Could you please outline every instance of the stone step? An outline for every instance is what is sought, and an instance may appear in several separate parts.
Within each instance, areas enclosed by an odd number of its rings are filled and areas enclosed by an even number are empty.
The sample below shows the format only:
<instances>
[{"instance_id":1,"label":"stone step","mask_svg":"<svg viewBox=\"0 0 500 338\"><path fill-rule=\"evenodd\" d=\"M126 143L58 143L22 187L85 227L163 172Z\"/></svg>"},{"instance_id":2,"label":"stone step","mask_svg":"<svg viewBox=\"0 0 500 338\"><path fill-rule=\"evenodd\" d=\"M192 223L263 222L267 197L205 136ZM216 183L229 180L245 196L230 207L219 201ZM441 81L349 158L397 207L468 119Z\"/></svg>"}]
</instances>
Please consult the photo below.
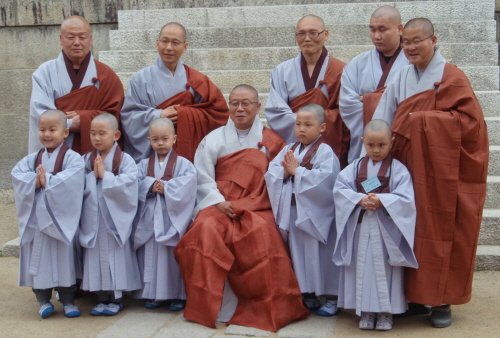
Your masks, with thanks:
<instances>
[{"instance_id":1,"label":"stone step","mask_svg":"<svg viewBox=\"0 0 500 338\"><path fill-rule=\"evenodd\" d=\"M487 192L485 206L483 207L492 209L495 208L500 208L500 176L488 176L487 179Z\"/></svg>"},{"instance_id":2,"label":"stone step","mask_svg":"<svg viewBox=\"0 0 500 338\"><path fill-rule=\"evenodd\" d=\"M188 49L182 58L183 62L200 71L217 70L252 70L273 69L280 63L297 55L298 47L263 47L260 48ZM498 45L494 43L452 44L440 44L440 50L447 61L460 67L498 67ZM99 60L110 66L117 72L134 72L152 64L158 53L152 45L151 50L104 51L99 52ZM349 62L353 57L361 53L372 49L374 45L349 45L347 46L326 46L331 55L345 62ZM492 89L484 88L475 90L498 90L498 70L493 69L496 86Z\"/></svg>"},{"instance_id":3,"label":"stone step","mask_svg":"<svg viewBox=\"0 0 500 338\"><path fill-rule=\"evenodd\" d=\"M167 22L178 21L187 27L230 27L253 26L285 26L296 22L303 16L307 14L314 14L321 15L325 20L327 25L331 23L340 24L358 23L363 22L368 23L370 15L383 3L378 2L374 3L311 4L307 5L236 7L163 9L130 11L118 11L119 29L136 29L140 27L144 29L158 29ZM477 2L465 1L424 1L387 3L395 6L401 13L404 22L414 17L425 17L433 21L488 20L494 19L495 0Z\"/></svg>"},{"instance_id":4,"label":"stone step","mask_svg":"<svg viewBox=\"0 0 500 338\"><path fill-rule=\"evenodd\" d=\"M476 96L480 103L485 117L491 117L500 116L500 93L497 89L496 91L475 91Z\"/></svg>"},{"instance_id":5,"label":"stone step","mask_svg":"<svg viewBox=\"0 0 500 338\"><path fill-rule=\"evenodd\" d=\"M214 48L287 47L295 45L295 24L279 27L205 27L187 28L187 39L190 48ZM471 21L439 22L434 24L436 34L441 43L475 43L496 42L496 20L485 21ZM110 30L110 50L146 50L154 48L160 29L135 29L133 30ZM371 45L368 24L361 23L344 25L336 24L327 26L330 32L328 45L332 46L339 45Z\"/></svg>"},{"instance_id":6,"label":"stone step","mask_svg":"<svg viewBox=\"0 0 500 338\"><path fill-rule=\"evenodd\" d=\"M487 124L488 131L489 137L489 141L490 145L500 145L500 117L485 117L485 120Z\"/></svg>"},{"instance_id":7,"label":"stone step","mask_svg":"<svg viewBox=\"0 0 500 338\"><path fill-rule=\"evenodd\" d=\"M497 209L483 209L483 215L481 229L479 239L479 244L484 245L500 245L500 210L497 205Z\"/></svg>"},{"instance_id":8,"label":"stone step","mask_svg":"<svg viewBox=\"0 0 500 338\"><path fill-rule=\"evenodd\" d=\"M500 245L479 245L477 249L476 263L475 268L476 271L500 271Z\"/></svg>"},{"instance_id":9,"label":"stone step","mask_svg":"<svg viewBox=\"0 0 500 338\"><path fill-rule=\"evenodd\" d=\"M500 176L500 145L490 145L489 163L488 174L492 176Z\"/></svg>"}]
</instances>

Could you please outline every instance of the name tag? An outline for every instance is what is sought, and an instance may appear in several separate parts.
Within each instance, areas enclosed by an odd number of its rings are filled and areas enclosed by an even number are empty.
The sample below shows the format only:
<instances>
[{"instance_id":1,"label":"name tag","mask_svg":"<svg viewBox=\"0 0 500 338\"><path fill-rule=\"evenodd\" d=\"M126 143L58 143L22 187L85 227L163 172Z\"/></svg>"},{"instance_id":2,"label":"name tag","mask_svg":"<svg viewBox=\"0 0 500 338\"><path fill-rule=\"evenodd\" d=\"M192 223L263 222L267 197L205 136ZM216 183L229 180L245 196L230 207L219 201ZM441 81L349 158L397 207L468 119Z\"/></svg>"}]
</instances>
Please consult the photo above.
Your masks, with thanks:
<instances>
[{"instance_id":1,"label":"name tag","mask_svg":"<svg viewBox=\"0 0 500 338\"><path fill-rule=\"evenodd\" d=\"M377 176L374 176L362 182L361 183L361 184L366 192L367 193L368 193L381 186L381 184Z\"/></svg>"}]
</instances>

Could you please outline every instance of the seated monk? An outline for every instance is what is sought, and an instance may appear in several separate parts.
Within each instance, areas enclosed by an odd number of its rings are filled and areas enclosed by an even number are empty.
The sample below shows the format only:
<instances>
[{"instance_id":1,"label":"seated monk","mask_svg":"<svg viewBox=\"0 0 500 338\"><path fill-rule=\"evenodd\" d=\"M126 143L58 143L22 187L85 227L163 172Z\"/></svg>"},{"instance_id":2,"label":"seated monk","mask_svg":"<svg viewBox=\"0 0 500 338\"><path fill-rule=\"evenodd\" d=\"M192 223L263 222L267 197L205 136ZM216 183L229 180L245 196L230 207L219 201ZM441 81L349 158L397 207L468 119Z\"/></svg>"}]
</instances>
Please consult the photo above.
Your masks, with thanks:
<instances>
[{"instance_id":1,"label":"seated monk","mask_svg":"<svg viewBox=\"0 0 500 338\"><path fill-rule=\"evenodd\" d=\"M253 327L264 330L276 331L292 321L306 318L310 312L303 305L299 286L283 241L274 220L264 178L269 162L285 145L283 140L268 128L263 127L258 114L261 105L258 101L258 93L252 86L240 85L233 89L229 97L230 119L226 125L215 130L204 138L196 151L194 163L198 173L197 206L195 210L196 218L188 231L175 248L175 256L180 265L185 287L187 299L184 315L186 319L214 328L224 296L224 304L233 290L237 306L230 309L224 305L219 320L234 324Z\"/></svg>"}]
</instances>

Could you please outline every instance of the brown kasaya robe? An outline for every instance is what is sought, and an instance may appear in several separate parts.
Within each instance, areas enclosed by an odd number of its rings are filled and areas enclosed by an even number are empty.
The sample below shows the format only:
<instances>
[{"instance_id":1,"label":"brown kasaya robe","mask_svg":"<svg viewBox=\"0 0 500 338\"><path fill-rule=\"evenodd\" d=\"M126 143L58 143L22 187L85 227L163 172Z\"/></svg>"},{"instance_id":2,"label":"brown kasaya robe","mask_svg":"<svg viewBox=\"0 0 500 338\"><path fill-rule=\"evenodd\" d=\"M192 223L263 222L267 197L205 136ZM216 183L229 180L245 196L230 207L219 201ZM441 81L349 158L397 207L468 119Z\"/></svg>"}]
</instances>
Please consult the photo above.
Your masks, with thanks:
<instances>
[{"instance_id":1,"label":"brown kasaya robe","mask_svg":"<svg viewBox=\"0 0 500 338\"><path fill-rule=\"evenodd\" d=\"M175 95L158 105L155 109L164 109L173 105L180 104L176 108L178 115L176 130L177 137L177 141L174 146L179 156L183 156L193 163L195 153L199 144L204 137L213 130L226 124L229 116L228 107L222 93L214 83L205 75L194 69L184 65L188 82L186 85L186 90ZM195 103L192 93L189 91L189 87L191 87L204 98L202 103Z\"/></svg>"},{"instance_id":2,"label":"brown kasaya robe","mask_svg":"<svg viewBox=\"0 0 500 338\"><path fill-rule=\"evenodd\" d=\"M303 305L300 290L285 245L277 228L271 208L264 177L270 160L258 149L245 149L219 158L215 170L217 188L232 205L238 219L232 220L212 205L200 211L190 229L175 248L175 256L179 263L186 290L187 300L184 318L213 328L221 306L226 276L238 300L238 306L229 323L252 327L275 332L292 321L306 318L310 312Z\"/></svg>"},{"instance_id":3,"label":"brown kasaya robe","mask_svg":"<svg viewBox=\"0 0 500 338\"><path fill-rule=\"evenodd\" d=\"M341 82L341 76L345 63L330 56L325 74L323 80L319 82L319 86L308 90L295 98L289 103L291 110L296 113L302 106L313 103L322 106L325 110L325 116L326 130L322 134L324 138L324 143L330 145L340 160L341 168L344 168L347 164L347 157L350 141L350 134L349 130L343 122L339 112L339 94ZM321 91L320 86L324 84L328 87L328 97Z\"/></svg>"},{"instance_id":4,"label":"brown kasaya robe","mask_svg":"<svg viewBox=\"0 0 500 338\"><path fill-rule=\"evenodd\" d=\"M486 192L486 181L488 166L488 135L482 111L466 76L456 66L446 63L442 81L436 84L438 91L433 89L422 92L406 99L399 104L392 127L394 133L393 156L407 166L413 178L417 210L416 236L414 250L420 269L406 269L406 297L413 302L435 306L443 304L463 304L470 300L477 244Z\"/></svg>"},{"instance_id":5,"label":"brown kasaya robe","mask_svg":"<svg viewBox=\"0 0 500 338\"><path fill-rule=\"evenodd\" d=\"M57 99L55 102L56 108L64 112L76 111L80 117L80 132L74 134L72 149L81 154L85 154L93 149L90 139L90 125L93 118L102 113L110 113L120 120L120 112L124 99L124 89L120 80L114 71L108 66L94 59L98 77L93 79L94 84L99 82L99 89L94 85L84 87L73 90L69 93Z\"/></svg>"}]
</instances>

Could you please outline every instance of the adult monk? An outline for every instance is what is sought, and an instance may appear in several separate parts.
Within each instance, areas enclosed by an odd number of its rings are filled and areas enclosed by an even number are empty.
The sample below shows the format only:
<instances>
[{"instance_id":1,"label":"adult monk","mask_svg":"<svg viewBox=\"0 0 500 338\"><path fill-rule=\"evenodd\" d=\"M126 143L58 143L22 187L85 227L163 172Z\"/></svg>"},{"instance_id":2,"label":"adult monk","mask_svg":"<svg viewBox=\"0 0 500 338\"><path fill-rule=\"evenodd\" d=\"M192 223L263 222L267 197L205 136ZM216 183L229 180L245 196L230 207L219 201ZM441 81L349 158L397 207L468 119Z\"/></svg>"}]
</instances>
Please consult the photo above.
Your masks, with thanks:
<instances>
[{"instance_id":1,"label":"adult monk","mask_svg":"<svg viewBox=\"0 0 500 338\"><path fill-rule=\"evenodd\" d=\"M395 7L384 5L375 10L370 19L370 37L374 45L372 50L362 53L353 58L345 67L342 74L339 105L342 119L350 130L351 140L349 150L348 162L350 163L359 157L361 152L363 131L364 127L371 119L384 90L395 74L403 67L408 65L408 61L401 48L401 38L403 27L400 13Z\"/></svg>"},{"instance_id":2,"label":"adult monk","mask_svg":"<svg viewBox=\"0 0 500 338\"><path fill-rule=\"evenodd\" d=\"M62 50L57 59L46 61L32 74L32 92L30 106L29 144L29 153L42 149L42 145L38 139L38 130L37 126L40 115L47 110L57 109L66 113L68 126L70 134L66 141L67 145L80 154L84 154L93 149L90 140L90 125L92 120L96 115L106 112L114 115L118 118L121 107L123 103L124 90L120 80L116 74L111 68L95 59L90 51L92 43L92 33L91 28L87 20L79 16L70 16L62 22L60 30L60 43Z\"/></svg>"},{"instance_id":3,"label":"adult monk","mask_svg":"<svg viewBox=\"0 0 500 338\"><path fill-rule=\"evenodd\" d=\"M434 327L445 327L451 325L451 304L463 304L470 301L476 251L483 207L485 200L488 163L488 136L483 114L466 75L455 66L447 63L436 47L437 40L432 23L428 19L419 18L408 21L403 32L403 45L404 51L411 64L396 74L384 93L374 114L374 119L383 118L391 124L395 140L393 144L393 156L406 165L413 177L417 210L415 249L419 269L409 269L406 273L406 297L413 302L432 306L431 323Z\"/></svg>"},{"instance_id":4,"label":"adult monk","mask_svg":"<svg viewBox=\"0 0 500 338\"><path fill-rule=\"evenodd\" d=\"M222 93L207 76L183 64L180 58L186 51L188 47L185 28L180 23L172 22L163 26L156 42L156 48L159 54L152 65L137 72L131 79L121 113L125 144L125 149L137 162L150 156L152 151L148 138L149 122L160 117L170 118L176 127L177 141L174 147L179 156L183 156L192 162L197 147L205 135L226 123L228 118L228 108Z\"/></svg>"},{"instance_id":5,"label":"adult monk","mask_svg":"<svg viewBox=\"0 0 500 338\"><path fill-rule=\"evenodd\" d=\"M219 320L269 331L276 331L290 322L307 317L309 312L303 305L299 286L283 241L275 222L264 179L269 163L285 144L282 139L269 129L262 126L258 113L261 105L258 101L258 93L252 86L240 85L232 90L229 97L230 119L226 125L213 131L203 139L196 152L194 163L198 173L197 205L195 209L196 218L188 231L175 248L175 256L180 265L187 297L184 318L214 328L220 310ZM237 306L227 301L231 295ZM223 295L225 304L221 310Z\"/></svg>"},{"instance_id":6,"label":"adult monk","mask_svg":"<svg viewBox=\"0 0 500 338\"><path fill-rule=\"evenodd\" d=\"M324 138L324 142L330 145L338 157L343 168L347 163L347 155L349 144L349 131L341 119L338 108L338 99L342 70L346 63L330 56L324 45L329 36L329 32L326 28L323 19L315 15L306 15L297 22L295 35L300 51L297 56L278 65L271 74L271 87L265 109L265 114L270 127L288 143L293 143L297 141L294 130L296 113L302 106L313 103L321 105L326 110L326 130L322 134Z\"/></svg>"}]
</instances>

